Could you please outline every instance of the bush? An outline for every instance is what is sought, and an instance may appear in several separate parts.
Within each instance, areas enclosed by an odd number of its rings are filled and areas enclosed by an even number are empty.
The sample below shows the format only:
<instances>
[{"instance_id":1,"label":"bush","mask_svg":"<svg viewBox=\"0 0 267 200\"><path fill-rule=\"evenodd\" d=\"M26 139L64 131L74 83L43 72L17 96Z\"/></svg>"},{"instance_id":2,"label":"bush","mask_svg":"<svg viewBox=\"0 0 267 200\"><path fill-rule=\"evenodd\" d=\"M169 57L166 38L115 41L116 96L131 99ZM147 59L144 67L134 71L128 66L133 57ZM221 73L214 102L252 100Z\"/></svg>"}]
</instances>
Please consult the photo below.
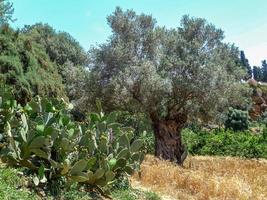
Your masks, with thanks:
<instances>
[{"instance_id":1,"label":"bush","mask_svg":"<svg viewBox=\"0 0 267 200\"><path fill-rule=\"evenodd\" d=\"M198 132L194 132L188 129L184 129L182 135L183 133L183 139L186 145L189 152L193 155L208 155L231 156L237 156L249 158L267 158L267 150L266 148L267 144L267 140L265 134L255 135L247 131L243 132L235 132L231 130L224 130L220 129L209 132L202 131Z\"/></svg>"},{"instance_id":2,"label":"bush","mask_svg":"<svg viewBox=\"0 0 267 200\"><path fill-rule=\"evenodd\" d=\"M233 129L235 131L240 131L247 130L249 125L249 116L247 111L244 111L236 109L230 108L228 113L227 116L227 120L225 122L225 128L228 129Z\"/></svg>"},{"instance_id":3,"label":"bush","mask_svg":"<svg viewBox=\"0 0 267 200\"><path fill-rule=\"evenodd\" d=\"M66 93L64 87L62 83L62 79L58 71L59 66L52 62L44 49L44 46L37 42L35 42L31 36L15 30L8 26L0 26L0 78L8 85L14 88L14 93L16 97L17 101L24 105L30 100L32 96L39 95L43 96L62 97L66 98Z\"/></svg>"},{"instance_id":4,"label":"bush","mask_svg":"<svg viewBox=\"0 0 267 200\"><path fill-rule=\"evenodd\" d=\"M25 167L31 176L35 185L44 188L50 186L52 193L57 194L62 186L68 183L77 183L91 189L95 188L103 195L109 194L110 184L117 178L126 174L132 174L134 170L138 170L140 164L144 156L141 150L143 143L140 139L136 140L133 139L133 131L131 128L123 127L116 121L117 114L114 112L106 116L103 112L90 114L87 121L83 123L78 123L73 121L70 114L72 106L64 102L63 100L34 98L30 103L23 107L18 104L8 95L2 95L0 103L0 117L1 138L0 145L1 149L0 156L2 160L11 166L18 167Z\"/></svg>"}]
</instances>

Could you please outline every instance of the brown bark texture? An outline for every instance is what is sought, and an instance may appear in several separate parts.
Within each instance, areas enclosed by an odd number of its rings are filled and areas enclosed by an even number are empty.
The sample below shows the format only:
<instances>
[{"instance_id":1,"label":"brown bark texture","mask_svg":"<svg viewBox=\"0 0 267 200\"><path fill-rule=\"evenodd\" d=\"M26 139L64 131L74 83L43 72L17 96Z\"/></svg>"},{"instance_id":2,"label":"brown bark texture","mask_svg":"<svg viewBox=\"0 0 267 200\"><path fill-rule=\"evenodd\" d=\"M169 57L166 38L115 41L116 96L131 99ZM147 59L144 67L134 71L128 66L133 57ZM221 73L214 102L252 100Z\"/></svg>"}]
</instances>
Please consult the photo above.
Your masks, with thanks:
<instances>
[{"instance_id":1,"label":"brown bark texture","mask_svg":"<svg viewBox=\"0 0 267 200\"><path fill-rule=\"evenodd\" d=\"M183 126L184 128L185 120L181 119L177 118L179 119L174 120L172 119L164 120L160 120L154 123L155 145L155 155L160 158L178 163L178 164L182 164L187 155L187 151L185 147L186 146L182 144L182 138L181 133Z\"/></svg>"}]
</instances>

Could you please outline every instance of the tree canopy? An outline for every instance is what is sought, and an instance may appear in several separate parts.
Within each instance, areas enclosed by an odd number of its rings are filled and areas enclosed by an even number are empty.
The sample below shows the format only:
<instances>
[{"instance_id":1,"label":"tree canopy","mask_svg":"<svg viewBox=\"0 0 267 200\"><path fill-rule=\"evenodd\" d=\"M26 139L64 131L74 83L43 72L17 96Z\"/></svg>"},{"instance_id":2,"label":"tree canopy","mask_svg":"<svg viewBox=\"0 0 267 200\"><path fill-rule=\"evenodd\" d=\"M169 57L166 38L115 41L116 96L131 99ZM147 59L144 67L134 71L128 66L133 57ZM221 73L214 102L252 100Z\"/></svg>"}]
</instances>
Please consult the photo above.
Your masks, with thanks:
<instances>
[{"instance_id":1,"label":"tree canopy","mask_svg":"<svg viewBox=\"0 0 267 200\"><path fill-rule=\"evenodd\" d=\"M104 103L108 109L116 107L144 111L154 120L164 118L173 118L179 113L183 113L187 115L192 115L199 114L203 116L208 116L209 112L219 105L224 105L228 102L228 97L232 95L233 89L244 74L242 68L239 64L239 51L235 46L223 43L223 31L208 23L203 19L184 16L179 27L175 29L168 29L156 26L156 20L151 16L142 14L138 16L133 10L128 10L124 12L118 7L114 13L107 18L113 33L107 43L103 44L98 47L91 50L90 58L92 63L90 65L93 79L98 79L91 82L90 84L95 84L92 97L100 98Z\"/></svg>"},{"instance_id":2,"label":"tree canopy","mask_svg":"<svg viewBox=\"0 0 267 200\"><path fill-rule=\"evenodd\" d=\"M31 26L30 25L26 25L22 30L22 32L28 35L36 42L44 46L47 53L52 61L57 63L58 65L62 65L69 61L70 62L72 62L75 66L78 65L86 65L87 61L87 57L85 52L84 50L80 45L69 33L63 32L58 32L52 28L52 27L47 24L38 23Z\"/></svg>"}]
</instances>

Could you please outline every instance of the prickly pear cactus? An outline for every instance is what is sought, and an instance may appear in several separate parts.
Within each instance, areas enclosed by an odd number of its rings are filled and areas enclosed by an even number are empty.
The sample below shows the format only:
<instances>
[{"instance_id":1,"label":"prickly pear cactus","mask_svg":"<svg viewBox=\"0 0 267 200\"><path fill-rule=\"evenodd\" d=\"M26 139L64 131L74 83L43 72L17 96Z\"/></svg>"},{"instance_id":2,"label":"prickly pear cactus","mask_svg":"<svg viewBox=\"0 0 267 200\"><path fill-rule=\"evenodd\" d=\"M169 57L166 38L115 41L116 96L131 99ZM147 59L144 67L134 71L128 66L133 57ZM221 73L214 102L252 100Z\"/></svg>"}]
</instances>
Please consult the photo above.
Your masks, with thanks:
<instances>
[{"instance_id":1,"label":"prickly pear cactus","mask_svg":"<svg viewBox=\"0 0 267 200\"><path fill-rule=\"evenodd\" d=\"M136 170L138 170L141 163L144 157L141 147L143 146L143 142L140 140L133 140L133 130L129 128L124 128L118 123L116 123L116 113L114 112L107 115L100 111L100 114L96 113L89 114L89 124L81 128L81 134L82 136L78 142L78 149L84 149L88 154L79 153L79 157L87 160L88 163L86 167L82 168L78 174L80 176L76 180L85 184L95 185L100 189L107 192L110 185L116 177L127 174L130 175ZM69 179L74 178L70 171Z\"/></svg>"},{"instance_id":2,"label":"prickly pear cactus","mask_svg":"<svg viewBox=\"0 0 267 200\"><path fill-rule=\"evenodd\" d=\"M45 184L63 177L69 182L78 182L97 189L103 194L108 194L110 184L118 177L132 174L134 171L139 169L140 164L144 157L141 148L143 144L142 140L133 140L133 129L122 127L116 120L117 115L115 111L107 115L102 112L90 114L86 123L82 123L74 122L70 114L72 107L63 100L34 98L30 103L23 107L19 105L10 97L5 97L0 98L0 146L1 150L0 155L1 159L12 166L19 166L28 168L33 175L33 181L35 185Z\"/></svg>"}]
</instances>

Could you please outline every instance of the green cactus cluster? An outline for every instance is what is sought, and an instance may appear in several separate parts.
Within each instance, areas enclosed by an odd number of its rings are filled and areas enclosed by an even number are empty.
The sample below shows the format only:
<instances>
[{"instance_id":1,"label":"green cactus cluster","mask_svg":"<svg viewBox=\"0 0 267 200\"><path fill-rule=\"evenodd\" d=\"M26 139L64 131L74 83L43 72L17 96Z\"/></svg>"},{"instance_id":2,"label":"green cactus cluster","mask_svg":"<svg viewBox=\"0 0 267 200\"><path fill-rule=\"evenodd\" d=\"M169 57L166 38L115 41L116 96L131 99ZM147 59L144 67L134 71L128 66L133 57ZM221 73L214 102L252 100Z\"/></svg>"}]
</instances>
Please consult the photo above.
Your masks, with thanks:
<instances>
[{"instance_id":1,"label":"green cactus cluster","mask_svg":"<svg viewBox=\"0 0 267 200\"><path fill-rule=\"evenodd\" d=\"M143 140L133 140L133 130L130 128L122 127L116 120L117 115L114 111L106 116L102 111L99 113L91 113L86 121L82 123L74 122L70 113L72 106L63 100L49 100L38 97L34 98L30 103L23 107L17 104L8 94L1 95L0 108L0 155L2 160L11 166L27 167L33 175L33 181L35 185L43 185L47 184L53 180L62 179L67 183L72 183L77 182L82 185L97 189L103 194L109 194L109 187L114 180L119 177L126 174L131 175L136 169L137 171L144 157L142 150Z\"/></svg>"}]
</instances>

